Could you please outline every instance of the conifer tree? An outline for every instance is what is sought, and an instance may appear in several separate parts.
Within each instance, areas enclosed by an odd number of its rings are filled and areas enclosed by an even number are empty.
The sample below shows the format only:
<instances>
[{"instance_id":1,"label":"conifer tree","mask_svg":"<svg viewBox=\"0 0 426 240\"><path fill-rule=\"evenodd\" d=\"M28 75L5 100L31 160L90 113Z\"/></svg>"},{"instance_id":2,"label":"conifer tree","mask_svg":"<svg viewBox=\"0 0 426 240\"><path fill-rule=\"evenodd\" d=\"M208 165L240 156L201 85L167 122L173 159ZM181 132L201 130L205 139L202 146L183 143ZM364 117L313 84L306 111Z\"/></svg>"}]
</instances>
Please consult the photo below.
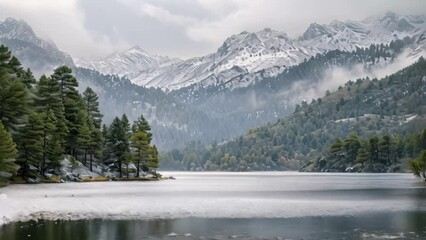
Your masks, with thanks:
<instances>
[{"instance_id":1,"label":"conifer tree","mask_svg":"<svg viewBox=\"0 0 426 240\"><path fill-rule=\"evenodd\" d=\"M134 162L136 162L136 177L140 177L140 170L141 164L143 165L147 159L150 152L150 148L151 148L148 142L148 137L146 133L142 131L136 131L138 132L134 132L130 140L131 140L131 145L134 150Z\"/></svg>"},{"instance_id":2,"label":"conifer tree","mask_svg":"<svg viewBox=\"0 0 426 240\"><path fill-rule=\"evenodd\" d=\"M9 67L8 65L9 61L11 58L11 53L7 47L3 45L0 45L0 74L4 73L9 71Z\"/></svg>"},{"instance_id":3,"label":"conifer tree","mask_svg":"<svg viewBox=\"0 0 426 240\"><path fill-rule=\"evenodd\" d=\"M368 150L370 158L371 163L374 163L378 161L379 159L379 138L376 136L374 136L369 139L369 145Z\"/></svg>"},{"instance_id":4,"label":"conifer tree","mask_svg":"<svg viewBox=\"0 0 426 240\"><path fill-rule=\"evenodd\" d=\"M52 111L55 117L55 127L58 135L58 139L63 149L65 146L66 137L68 136L68 130L64 114L64 107L60 97L59 86L58 82L51 79L43 75L37 84L36 88L36 92L34 101L34 105L36 112L41 113L47 114L48 111Z\"/></svg>"},{"instance_id":5,"label":"conifer tree","mask_svg":"<svg viewBox=\"0 0 426 240\"><path fill-rule=\"evenodd\" d=\"M3 123L4 127L13 133L16 132L18 125L19 125L25 122L25 116L28 110L27 107L28 96L28 92L25 86L22 82L17 76L19 70L14 68L16 64L20 65L19 61L15 57L11 57L11 53L7 48L2 45L0 48L0 120Z\"/></svg>"},{"instance_id":6,"label":"conifer tree","mask_svg":"<svg viewBox=\"0 0 426 240\"><path fill-rule=\"evenodd\" d=\"M84 151L84 165L88 166L87 165L87 153L90 149L91 141L91 134L89 124L88 118L85 111L80 111L79 114L79 118L82 119L82 120L78 127L78 136L77 140L78 144L78 147ZM90 165L92 164L91 162Z\"/></svg>"},{"instance_id":7,"label":"conifer tree","mask_svg":"<svg viewBox=\"0 0 426 240\"><path fill-rule=\"evenodd\" d=\"M33 74L29 68L28 68L25 73L21 76L21 80L29 90L33 89L33 87L36 83L36 80Z\"/></svg>"},{"instance_id":8,"label":"conifer tree","mask_svg":"<svg viewBox=\"0 0 426 240\"><path fill-rule=\"evenodd\" d=\"M154 144L151 148L150 157L149 159L148 157L148 164L147 164L149 168L153 168L155 169L159 167L159 156L157 148Z\"/></svg>"},{"instance_id":9,"label":"conifer tree","mask_svg":"<svg viewBox=\"0 0 426 240\"><path fill-rule=\"evenodd\" d=\"M335 143L331 145L330 149L332 157L340 161L343 155L342 149L343 147L343 143L341 139L336 139Z\"/></svg>"},{"instance_id":10,"label":"conifer tree","mask_svg":"<svg viewBox=\"0 0 426 240\"><path fill-rule=\"evenodd\" d=\"M102 135L101 131L102 115L99 110L99 106L98 97L94 91L89 87L88 87L83 94L84 101L86 106L88 119L88 123L90 135L89 151L90 161L90 169L92 172L93 156L94 155L100 156L100 152L102 145Z\"/></svg>"},{"instance_id":11,"label":"conifer tree","mask_svg":"<svg viewBox=\"0 0 426 240\"><path fill-rule=\"evenodd\" d=\"M30 170L32 167L36 169L40 169L40 165L43 158L43 125L37 113L31 113L28 118L28 123L24 127L20 129L19 136L19 143L18 147L19 153L18 157L16 161L20 166L19 172L21 176L25 179L34 176L36 173Z\"/></svg>"},{"instance_id":12,"label":"conifer tree","mask_svg":"<svg viewBox=\"0 0 426 240\"><path fill-rule=\"evenodd\" d=\"M357 134L354 132L352 132L347 139L345 139L343 146L345 149L350 163L351 161L351 165L353 165L356 159L358 151L360 147L360 142L359 142Z\"/></svg>"},{"instance_id":13,"label":"conifer tree","mask_svg":"<svg viewBox=\"0 0 426 240\"><path fill-rule=\"evenodd\" d=\"M42 123L43 131L43 141L42 145L43 151L43 155L42 162L40 167L40 171L43 176L48 168L54 168L60 166L59 162L63 152L60 141L60 137L57 128L57 120L52 110L47 110L49 111L40 113L40 118Z\"/></svg>"},{"instance_id":14,"label":"conifer tree","mask_svg":"<svg viewBox=\"0 0 426 240\"><path fill-rule=\"evenodd\" d=\"M87 109L87 114L92 120L95 127L95 128L99 129L101 128L102 118L102 114L100 113L99 106L99 98L95 92L89 87L88 86L83 94L84 98L84 99Z\"/></svg>"},{"instance_id":15,"label":"conifer tree","mask_svg":"<svg viewBox=\"0 0 426 240\"><path fill-rule=\"evenodd\" d=\"M66 139L65 148L68 153L75 157L76 157L77 153L78 143L78 130L80 122L79 115L79 102L81 98L77 90L78 84L77 80L72 74L72 70L66 66L62 66L54 70L54 72L51 76L52 81L56 82L59 86L59 95L63 104L64 108L64 115L66 122L66 126L68 130L68 135Z\"/></svg>"},{"instance_id":16,"label":"conifer tree","mask_svg":"<svg viewBox=\"0 0 426 240\"><path fill-rule=\"evenodd\" d=\"M122 165L128 158L129 154L129 140L131 135L130 130L130 125L126 115L124 114L120 120L117 116L113 121L109 129L107 144L110 148L112 153L116 160L116 164L119 172L119 176L122 177Z\"/></svg>"},{"instance_id":17,"label":"conifer tree","mask_svg":"<svg viewBox=\"0 0 426 240\"><path fill-rule=\"evenodd\" d=\"M132 130L133 132L142 131L146 133L148 141L148 144L150 144L152 140L152 137L151 128L148 122L144 117L142 114L134 123L132 127Z\"/></svg>"},{"instance_id":18,"label":"conifer tree","mask_svg":"<svg viewBox=\"0 0 426 240\"><path fill-rule=\"evenodd\" d=\"M360 148L358 151L357 156L357 160L356 158L357 163L361 163L362 165L362 167L364 167L364 163L367 161L369 156L368 153L365 148Z\"/></svg>"},{"instance_id":19,"label":"conifer tree","mask_svg":"<svg viewBox=\"0 0 426 240\"><path fill-rule=\"evenodd\" d=\"M8 63L9 73L13 75L11 76L16 79L21 79L24 75L25 77L25 71L22 67L22 65L18 59L14 56L12 56Z\"/></svg>"},{"instance_id":20,"label":"conifer tree","mask_svg":"<svg viewBox=\"0 0 426 240\"><path fill-rule=\"evenodd\" d=\"M27 92L23 83L19 81L14 81L5 75L0 75L0 119L6 128L12 131L16 131L19 125L24 122L24 118L27 112Z\"/></svg>"},{"instance_id":21,"label":"conifer tree","mask_svg":"<svg viewBox=\"0 0 426 240\"><path fill-rule=\"evenodd\" d=\"M392 145L392 140L391 136L387 135L384 135L379 143L379 149L382 153L382 161L386 163L386 164L390 164L391 149L393 144Z\"/></svg>"},{"instance_id":22,"label":"conifer tree","mask_svg":"<svg viewBox=\"0 0 426 240\"><path fill-rule=\"evenodd\" d=\"M426 181L426 149L421 151L418 158L413 160L410 160L409 163L410 167L414 174L415 175L423 178L424 181Z\"/></svg>"},{"instance_id":23,"label":"conifer tree","mask_svg":"<svg viewBox=\"0 0 426 240\"><path fill-rule=\"evenodd\" d=\"M7 184L8 180L12 175L16 173L18 167L17 166L14 162L16 157L17 157L17 153L16 144L14 143L10 134L5 128L1 122L0 123L0 186L6 184Z\"/></svg>"}]
</instances>

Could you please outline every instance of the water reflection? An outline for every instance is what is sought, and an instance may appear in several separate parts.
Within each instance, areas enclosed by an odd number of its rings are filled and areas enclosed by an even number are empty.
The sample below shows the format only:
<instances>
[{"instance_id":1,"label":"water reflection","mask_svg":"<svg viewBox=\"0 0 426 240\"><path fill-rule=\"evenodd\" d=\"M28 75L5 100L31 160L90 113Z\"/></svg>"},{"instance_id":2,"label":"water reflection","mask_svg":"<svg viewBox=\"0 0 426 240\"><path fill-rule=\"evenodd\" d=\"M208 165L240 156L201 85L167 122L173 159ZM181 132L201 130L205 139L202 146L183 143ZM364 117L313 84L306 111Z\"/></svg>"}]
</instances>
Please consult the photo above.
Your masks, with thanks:
<instances>
[{"instance_id":1,"label":"water reflection","mask_svg":"<svg viewBox=\"0 0 426 240\"><path fill-rule=\"evenodd\" d=\"M70 183L59 185L16 185L3 189L8 197L20 211L35 214L42 212L47 214L53 207L55 216L82 214L110 219L129 219L148 218L152 220L109 220L47 221L8 224L0 229L0 240L26 239L49 240L121 239L126 240L143 239L274 239L278 237L294 239L351 239L390 238L426 239L426 187L410 174L309 174L281 173L173 173L177 180L148 183L140 182L119 182L86 184Z\"/></svg>"},{"instance_id":2,"label":"water reflection","mask_svg":"<svg viewBox=\"0 0 426 240\"><path fill-rule=\"evenodd\" d=\"M0 230L0 239L4 240L23 239L46 240L90 240L105 240L121 239L125 240L148 239L277 239L281 238L304 239L360 239L389 238L426 239L426 212L391 212L389 213L375 213L352 216L309 217L280 219L215 219L197 218L175 219L140 220L90 220L68 221L48 221L16 223L5 226Z\"/></svg>"}]
</instances>

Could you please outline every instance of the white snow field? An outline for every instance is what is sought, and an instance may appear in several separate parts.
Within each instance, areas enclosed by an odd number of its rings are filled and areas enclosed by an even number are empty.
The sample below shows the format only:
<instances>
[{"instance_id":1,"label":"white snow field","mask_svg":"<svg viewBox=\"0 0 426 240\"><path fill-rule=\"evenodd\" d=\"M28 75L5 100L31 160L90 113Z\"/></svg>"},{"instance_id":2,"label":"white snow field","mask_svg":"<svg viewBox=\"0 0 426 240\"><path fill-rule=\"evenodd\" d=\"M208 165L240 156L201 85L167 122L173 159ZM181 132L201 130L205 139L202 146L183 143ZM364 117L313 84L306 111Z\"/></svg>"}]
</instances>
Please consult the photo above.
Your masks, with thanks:
<instances>
[{"instance_id":1,"label":"white snow field","mask_svg":"<svg viewBox=\"0 0 426 240\"><path fill-rule=\"evenodd\" d=\"M211 218L279 218L310 216L346 215L369 212L426 210L426 201L418 198L419 192L425 190L416 178L409 174L351 174L276 172L260 173L200 173L174 172L164 174L175 176L178 180L164 180L156 182L107 182L85 183L41 184L13 185L0 189L0 225L15 221L24 221L32 219L45 219L49 220L62 219L141 219L198 217Z\"/></svg>"}]
</instances>

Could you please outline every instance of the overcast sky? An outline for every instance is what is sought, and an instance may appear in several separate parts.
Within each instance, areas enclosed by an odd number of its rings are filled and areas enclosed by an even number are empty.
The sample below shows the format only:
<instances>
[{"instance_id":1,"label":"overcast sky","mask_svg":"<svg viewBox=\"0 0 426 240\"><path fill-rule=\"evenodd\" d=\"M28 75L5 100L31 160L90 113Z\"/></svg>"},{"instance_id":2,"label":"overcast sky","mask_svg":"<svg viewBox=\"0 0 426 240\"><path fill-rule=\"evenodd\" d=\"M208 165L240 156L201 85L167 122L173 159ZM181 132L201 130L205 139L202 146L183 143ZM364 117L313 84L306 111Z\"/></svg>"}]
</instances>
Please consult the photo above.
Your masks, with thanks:
<instances>
[{"instance_id":1,"label":"overcast sky","mask_svg":"<svg viewBox=\"0 0 426 240\"><path fill-rule=\"evenodd\" d=\"M426 0L280 0L0 0L0 20L10 17L22 19L28 22L39 36L54 41L60 49L77 57L92 59L104 57L114 51L122 50L138 45L149 52L183 58L206 55L216 50L228 36L245 31L257 31L267 27L285 32L291 36L298 37L312 22L323 23L328 23L335 19L342 20L361 20L369 16L383 14L389 10L401 14L426 14Z\"/></svg>"}]
</instances>

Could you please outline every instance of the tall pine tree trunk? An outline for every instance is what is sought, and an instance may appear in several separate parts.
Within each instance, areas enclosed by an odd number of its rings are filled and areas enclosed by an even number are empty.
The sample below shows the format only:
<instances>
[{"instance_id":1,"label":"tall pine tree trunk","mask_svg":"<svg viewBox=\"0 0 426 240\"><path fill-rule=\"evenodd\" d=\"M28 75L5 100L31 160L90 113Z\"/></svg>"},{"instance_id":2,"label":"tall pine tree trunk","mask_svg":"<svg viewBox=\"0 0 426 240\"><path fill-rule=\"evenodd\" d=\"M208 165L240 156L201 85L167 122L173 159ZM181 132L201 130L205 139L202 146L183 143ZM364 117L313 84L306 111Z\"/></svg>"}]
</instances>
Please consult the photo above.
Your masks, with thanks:
<instances>
[{"instance_id":1,"label":"tall pine tree trunk","mask_svg":"<svg viewBox=\"0 0 426 240\"><path fill-rule=\"evenodd\" d=\"M93 150L91 147L90 152L90 171L93 172L93 166L92 168L93 164Z\"/></svg>"},{"instance_id":2,"label":"tall pine tree trunk","mask_svg":"<svg viewBox=\"0 0 426 240\"><path fill-rule=\"evenodd\" d=\"M138 154L137 169L137 177L139 177L140 172L139 168L140 170L140 163L141 155L141 151L139 148Z\"/></svg>"},{"instance_id":3,"label":"tall pine tree trunk","mask_svg":"<svg viewBox=\"0 0 426 240\"><path fill-rule=\"evenodd\" d=\"M43 157L41 169L41 173L43 177L44 177L46 162L46 157L47 159L46 153L47 145L47 141L46 130L44 131L43 148Z\"/></svg>"},{"instance_id":4,"label":"tall pine tree trunk","mask_svg":"<svg viewBox=\"0 0 426 240\"><path fill-rule=\"evenodd\" d=\"M129 177L129 163L126 164L126 168L127 174L126 173L127 177L128 179Z\"/></svg>"},{"instance_id":5,"label":"tall pine tree trunk","mask_svg":"<svg viewBox=\"0 0 426 240\"><path fill-rule=\"evenodd\" d=\"M121 160L118 161L119 167L119 176L121 179L122 175L122 168L121 164L122 166Z\"/></svg>"},{"instance_id":6,"label":"tall pine tree trunk","mask_svg":"<svg viewBox=\"0 0 426 240\"><path fill-rule=\"evenodd\" d=\"M87 150L85 147L84 152L84 165L87 166Z\"/></svg>"},{"instance_id":7,"label":"tall pine tree trunk","mask_svg":"<svg viewBox=\"0 0 426 240\"><path fill-rule=\"evenodd\" d=\"M27 160L25 160L23 168L22 175L23 179L25 179L27 170Z\"/></svg>"}]
</instances>

